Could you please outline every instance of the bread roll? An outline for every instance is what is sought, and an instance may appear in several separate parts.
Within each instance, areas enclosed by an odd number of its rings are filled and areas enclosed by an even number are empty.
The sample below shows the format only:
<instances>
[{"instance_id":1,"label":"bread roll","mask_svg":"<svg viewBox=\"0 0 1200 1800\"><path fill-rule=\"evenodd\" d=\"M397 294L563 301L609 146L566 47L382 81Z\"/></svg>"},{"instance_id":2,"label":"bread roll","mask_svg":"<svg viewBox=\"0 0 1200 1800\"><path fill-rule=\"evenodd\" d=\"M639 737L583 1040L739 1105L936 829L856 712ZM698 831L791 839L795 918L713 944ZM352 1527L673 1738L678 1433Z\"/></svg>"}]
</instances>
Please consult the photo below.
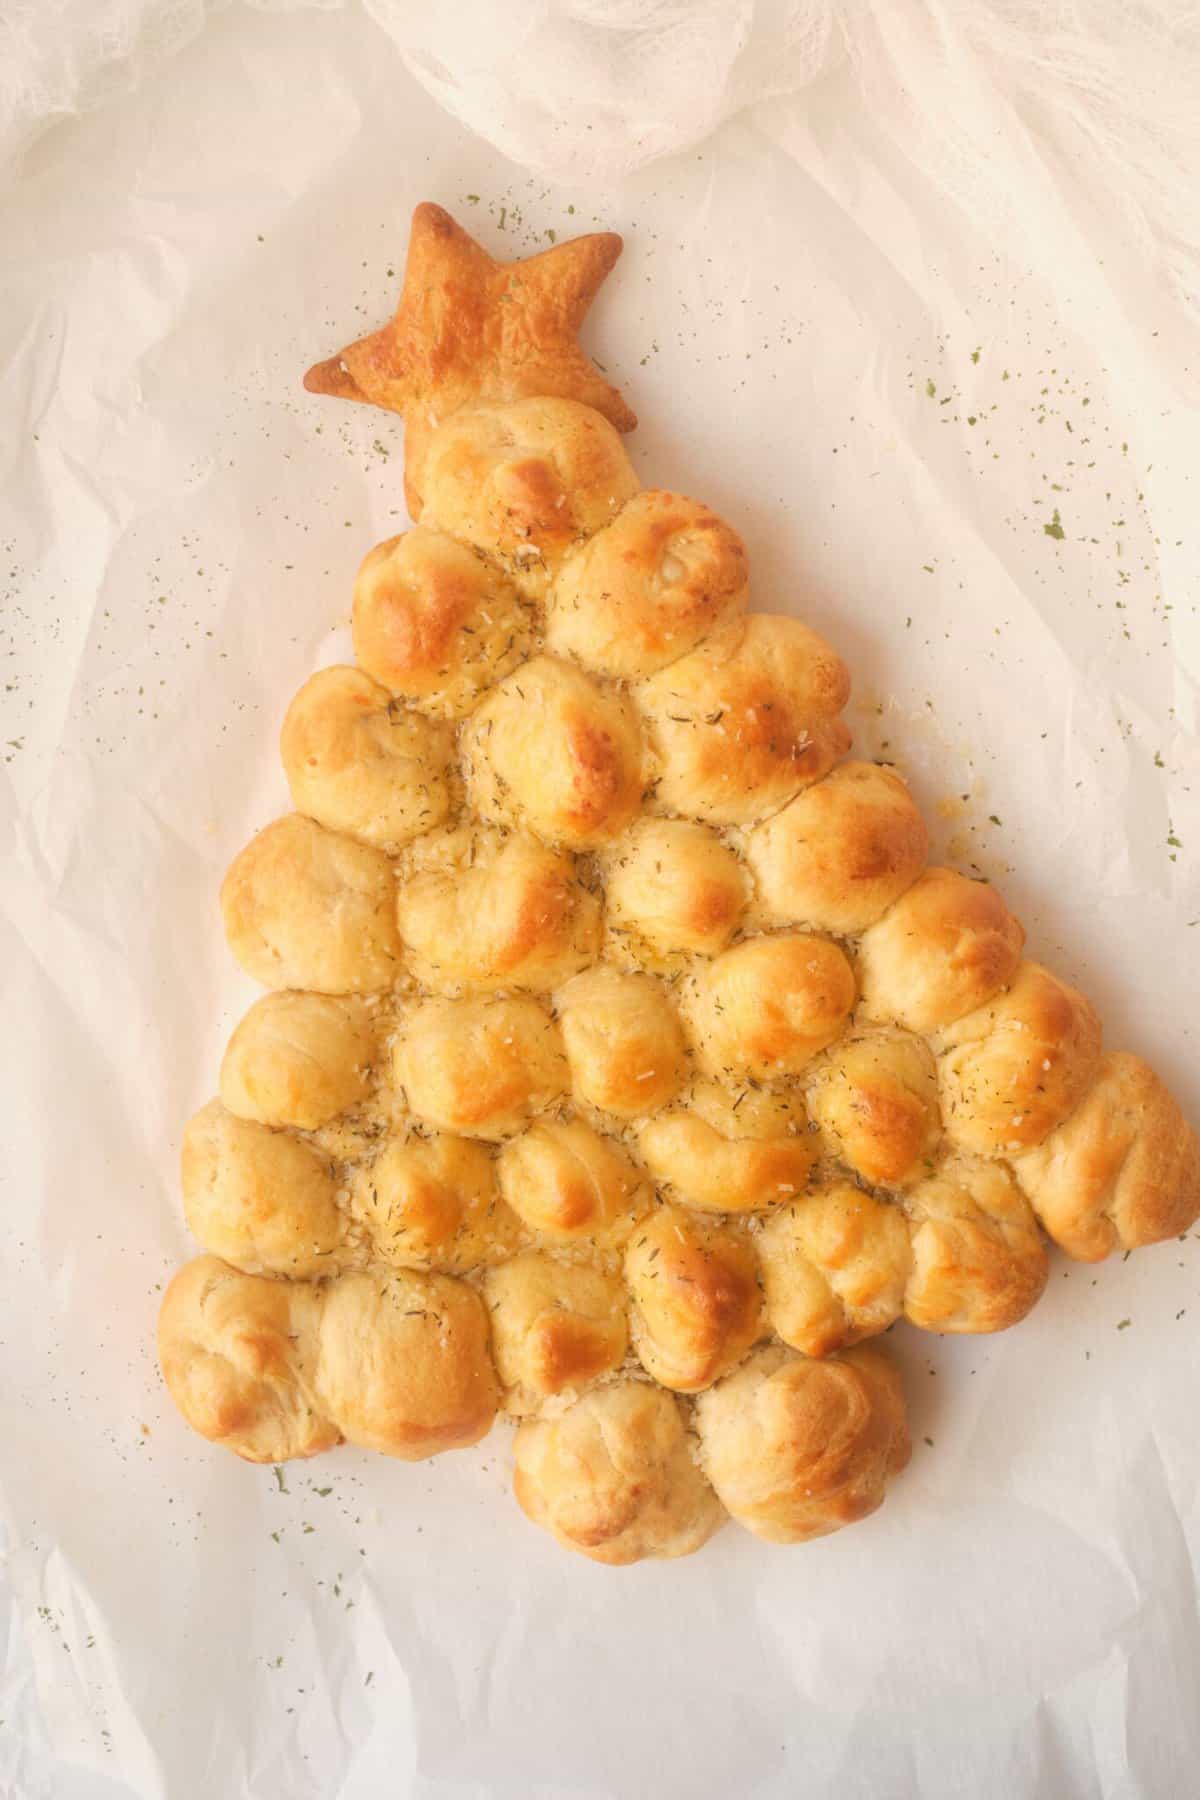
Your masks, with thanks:
<instances>
[{"instance_id":1,"label":"bread roll","mask_svg":"<svg viewBox=\"0 0 1200 1800\"><path fill-rule=\"evenodd\" d=\"M636 720L630 706L617 694L602 689L574 666L549 657L536 657L490 692L464 728L462 743L470 802L484 819L503 825L522 825L550 842L583 849L613 842L639 810L643 788L642 749Z\"/></svg>"},{"instance_id":2,"label":"bread roll","mask_svg":"<svg viewBox=\"0 0 1200 1800\"><path fill-rule=\"evenodd\" d=\"M746 1237L737 1230L676 1207L664 1206L647 1216L631 1239L625 1256L625 1274L632 1300L632 1336L635 1352L648 1374L662 1385L681 1392L698 1392L737 1364L762 1333L762 1302L754 1257Z\"/></svg>"},{"instance_id":3,"label":"bread roll","mask_svg":"<svg viewBox=\"0 0 1200 1800\"><path fill-rule=\"evenodd\" d=\"M604 675L631 680L647 677L693 648L716 627L745 611L748 563L743 543L734 530L702 504L662 490L646 490L629 500L616 519L566 562L548 597L547 645L556 655L569 656Z\"/></svg>"},{"instance_id":4,"label":"bread roll","mask_svg":"<svg viewBox=\"0 0 1200 1800\"><path fill-rule=\"evenodd\" d=\"M548 1398L580 1392L622 1364L628 1343L625 1289L619 1277L587 1263L560 1261L545 1253L530 1250L486 1271L481 1289L490 1315L493 1354L503 1390L503 1407L517 1417L537 1412Z\"/></svg>"},{"instance_id":5,"label":"bread roll","mask_svg":"<svg viewBox=\"0 0 1200 1800\"><path fill-rule=\"evenodd\" d=\"M516 1435L514 1492L527 1517L550 1532L562 1546L609 1565L625 1565L650 1557L677 1557L697 1551L725 1521L725 1514L695 1461L681 1401L642 1380L628 1379L592 1390L557 1418L522 1424Z\"/></svg>"},{"instance_id":6,"label":"bread roll","mask_svg":"<svg viewBox=\"0 0 1200 1800\"><path fill-rule=\"evenodd\" d=\"M783 1346L775 1345L758 1350L743 1366L699 1399L696 1406L702 1464L722 1504L739 1523L770 1543L796 1543L824 1535L866 1517L882 1503L889 1480L907 1465L911 1450L902 1391L897 1372L876 1349L859 1347L834 1360L812 1361Z\"/></svg>"},{"instance_id":7,"label":"bread roll","mask_svg":"<svg viewBox=\"0 0 1200 1800\"><path fill-rule=\"evenodd\" d=\"M756 881L765 923L778 925L797 924L842 935L855 935L876 922L912 884L925 866L929 834L905 783L893 769L867 762L849 761L834 770L748 834L745 853Z\"/></svg>"},{"instance_id":8,"label":"bread roll","mask_svg":"<svg viewBox=\"0 0 1200 1800\"><path fill-rule=\"evenodd\" d=\"M936 1174L909 1191L903 1203L911 1225L912 1267L905 1295L904 1311L914 1325L940 1332L984 1333L1004 1329L1024 1318L1043 1293L1048 1274L1048 1257L1034 1215L1006 1166L960 1154L946 1159Z\"/></svg>"},{"instance_id":9,"label":"bread roll","mask_svg":"<svg viewBox=\"0 0 1200 1800\"><path fill-rule=\"evenodd\" d=\"M650 809L720 824L747 824L777 810L813 781L821 779L850 746L850 732L838 716L849 695L849 678L843 663L823 640L796 619L754 613L720 628L688 655L636 686L633 693L646 725L656 780Z\"/></svg>"},{"instance_id":10,"label":"bread roll","mask_svg":"<svg viewBox=\"0 0 1200 1800\"><path fill-rule=\"evenodd\" d=\"M596 1132L585 1121L546 1119L505 1144L498 1162L499 1187L508 1205L530 1231L556 1242L587 1241L600 1248L624 1244L635 1224L653 1206L654 1196L648 1183L617 1142Z\"/></svg>"},{"instance_id":11,"label":"bread roll","mask_svg":"<svg viewBox=\"0 0 1200 1800\"><path fill-rule=\"evenodd\" d=\"M755 1239L761 1267L769 1324L786 1343L816 1358L885 1330L901 1315L912 1262L908 1222L899 1208L843 1180L827 1180L769 1217Z\"/></svg>"},{"instance_id":12,"label":"bread roll","mask_svg":"<svg viewBox=\"0 0 1200 1800\"><path fill-rule=\"evenodd\" d=\"M802 1096L794 1090L777 1093L751 1086L729 1089L703 1079L694 1084L684 1105L671 1109L646 1122L639 1130L638 1145L643 1161L670 1198L707 1212L758 1212L780 1205L804 1189L817 1153L818 1139L809 1129Z\"/></svg>"},{"instance_id":13,"label":"bread roll","mask_svg":"<svg viewBox=\"0 0 1200 1800\"><path fill-rule=\"evenodd\" d=\"M316 1385L322 1404L350 1443L404 1460L420 1460L441 1452L474 1444L491 1429L497 1405L497 1379L489 1356L487 1315L479 1296L466 1284L443 1275L400 1271L346 1274L329 1288L321 1315Z\"/></svg>"},{"instance_id":14,"label":"bread roll","mask_svg":"<svg viewBox=\"0 0 1200 1800\"><path fill-rule=\"evenodd\" d=\"M1125 1052L1103 1056L1095 1082L1074 1112L1036 1147L1016 1157L1014 1165L1019 1181L1046 1231L1069 1255L1088 1262L1099 1261L1117 1248L1125 1251L1177 1237L1189 1229L1200 1213L1200 1142L1164 1083L1144 1061Z\"/></svg>"},{"instance_id":15,"label":"bread roll","mask_svg":"<svg viewBox=\"0 0 1200 1800\"><path fill-rule=\"evenodd\" d=\"M988 1001L1012 980L1019 962L1025 933L993 886L946 869L927 869L877 924L870 926L860 941L857 965L863 1015L892 1022L919 1033L941 1030Z\"/></svg>"},{"instance_id":16,"label":"bread roll","mask_svg":"<svg viewBox=\"0 0 1200 1800\"><path fill-rule=\"evenodd\" d=\"M323 825L381 849L395 849L442 823L450 809L448 766L453 746L449 727L400 706L383 687L356 668L337 666L318 671L297 693L286 714L279 744L294 808Z\"/></svg>"},{"instance_id":17,"label":"bread roll","mask_svg":"<svg viewBox=\"0 0 1200 1800\"><path fill-rule=\"evenodd\" d=\"M815 1063L807 1091L809 1111L824 1133L830 1153L874 1186L901 1187L927 1173L941 1131L936 1064L926 1041L895 1028L863 1026L844 1035Z\"/></svg>"},{"instance_id":18,"label":"bread roll","mask_svg":"<svg viewBox=\"0 0 1200 1800\"><path fill-rule=\"evenodd\" d=\"M519 1132L533 1115L553 1105L568 1089L570 1077L558 1026L548 1012L531 997L516 996L490 999L432 999L416 1004L403 1020L393 1050L393 1075L415 1117L431 1127L472 1137L499 1140Z\"/></svg>"},{"instance_id":19,"label":"bread roll","mask_svg":"<svg viewBox=\"0 0 1200 1800\"><path fill-rule=\"evenodd\" d=\"M640 486L614 428L594 410L568 399L538 398L461 410L442 423L430 440L424 471L422 520L479 549L500 565L523 593L540 598L568 551L609 523Z\"/></svg>"},{"instance_id":20,"label":"bread roll","mask_svg":"<svg viewBox=\"0 0 1200 1800\"><path fill-rule=\"evenodd\" d=\"M325 1451L340 1442L340 1431L318 1406L313 1385L321 1291L302 1282L273 1280L238 1272L214 1256L204 1255L183 1266L164 1293L158 1321L158 1354L166 1385L175 1404L193 1429L252 1463L276 1463Z\"/></svg>"},{"instance_id":21,"label":"bread roll","mask_svg":"<svg viewBox=\"0 0 1200 1800\"><path fill-rule=\"evenodd\" d=\"M650 975L627 973L599 964L574 977L555 996L576 1099L626 1120L645 1116L670 1101L680 1089L686 1073L685 1047L679 1018L663 987Z\"/></svg>"},{"instance_id":22,"label":"bread roll","mask_svg":"<svg viewBox=\"0 0 1200 1800\"><path fill-rule=\"evenodd\" d=\"M395 1137L357 1171L351 1195L351 1209L370 1237L373 1258L392 1267L405 1267L460 1274L513 1253L523 1240L520 1222L499 1196L493 1159L480 1143L442 1133L427 1137Z\"/></svg>"},{"instance_id":23,"label":"bread roll","mask_svg":"<svg viewBox=\"0 0 1200 1800\"><path fill-rule=\"evenodd\" d=\"M1037 963L1021 962L1011 985L998 997L941 1032L938 1073L946 1135L959 1147L989 1155L1010 1154L1037 1145L1074 1110L1096 1078L1101 1054L1101 1023L1086 998Z\"/></svg>"},{"instance_id":24,"label":"bread roll","mask_svg":"<svg viewBox=\"0 0 1200 1800\"><path fill-rule=\"evenodd\" d=\"M228 944L243 970L265 986L334 994L369 993L390 988L400 972L392 867L386 855L293 812L265 828L234 858L221 887L221 905Z\"/></svg>"},{"instance_id":25,"label":"bread roll","mask_svg":"<svg viewBox=\"0 0 1200 1800\"><path fill-rule=\"evenodd\" d=\"M728 946L746 908L748 885L738 857L709 827L685 820L641 818L625 832L604 862L609 939L619 960L662 970L674 969L692 954L713 956Z\"/></svg>"},{"instance_id":26,"label":"bread roll","mask_svg":"<svg viewBox=\"0 0 1200 1800\"><path fill-rule=\"evenodd\" d=\"M222 1060L219 1083L221 1099L230 1112L265 1125L314 1130L364 1101L370 1089L373 1059L376 1053L374 1014L362 999L284 990L266 994L251 1007L232 1034Z\"/></svg>"},{"instance_id":27,"label":"bread roll","mask_svg":"<svg viewBox=\"0 0 1200 1800\"><path fill-rule=\"evenodd\" d=\"M183 1201L189 1227L202 1246L247 1273L271 1272L302 1278L335 1272L341 1255L348 1254L345 1218L337 1203L336 1186L329 1163L312 1145L297 1137L233 1115L216 1099L192 1117L184 1133L181 1158Z\"/></svg>"},{"instance_id":28,"label":"bread roll","mask_svg":"<svg viewBox=\"0 0 1200 1800\"><path fill-rule=\"evenodd\" d=\"M581 884L573 857L524 836L459 828L439 843L427 839L432 853L428 866L417 866L397 887L397 920L408 969L422 985L437 992L492 991L503 988L548 989L587 966L598 954L602 932L599 900Z\"/></svg>"},{"instance_id":29,"label":"bread roll","mask_svg":"<svg viewBox=\"0 0 1200 1800\"><path fill-rule=\"evenodd\" d=\"M680 1007L699 1065L706 1074L732 1084L745 1077L767 1081L798 1073L842 1032L855 1001L854 973L843 952L831 941L798 932L748 939L698 969L681 985Z\"/></svg>"},{"instance_id":30,"label":"bread roll","mask_svg":"<svg viewBox=\"0 0 1200 1800\"><path fill-rule=\"evenodd\" d=\"M501 572L476 551L439 532L418 527L375 546L362 563L355 582L353 601L353 641L356 660L369 676L416 709L434 718L457 719L467 715L485 689L508 674L528 654L530 614L514 588Z\"/></svg>"}]
</instances>

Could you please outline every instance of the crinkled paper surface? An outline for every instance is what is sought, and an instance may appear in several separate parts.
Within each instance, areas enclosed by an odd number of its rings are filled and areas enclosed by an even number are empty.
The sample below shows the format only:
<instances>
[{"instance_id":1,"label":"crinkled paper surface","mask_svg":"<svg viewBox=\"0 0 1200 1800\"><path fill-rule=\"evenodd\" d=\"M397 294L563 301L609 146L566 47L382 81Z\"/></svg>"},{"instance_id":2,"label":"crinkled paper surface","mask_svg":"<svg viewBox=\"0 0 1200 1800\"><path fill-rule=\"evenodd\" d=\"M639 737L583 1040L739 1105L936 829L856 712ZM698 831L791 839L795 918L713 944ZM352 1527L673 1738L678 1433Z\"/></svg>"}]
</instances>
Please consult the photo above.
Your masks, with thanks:
<instances>
[{"instance_id":1,"label":"crinkled paper surface","mask_svg":"<svg viewBox=\"0 0 1200 1800\"><path fill-rule=\"evenodd\" d=\"M1200 624L1197 613L1197 336L1152 250L1120 234L1083 166L1030 120L996 107L993 171L1011 201L1004 232L981 220L852 92L848 70L729 119L710 140L605 187L551 188L443 114L364 15L224 13L131 96L41 137L0 197L0 523L3 678L0 913L5 1047L2 1461L6 1641L0 1702L0 1791L23 1800L374 1800L375 1796L693 1797L1154 1800L1194 1792L1200 1762L1196 1238L1092 1269L1056 1258L1048 1294L1028 1322L998 1339L938 1340L898 1327L917 1445L912 1466L875 1519L832 1540L785 1552L729 1527L695 1560L612 1572L567 1556L526 1523L508 1494L506 1431L475 1450L410 1468L347 1450L273 1476L192 1438L164 1397L151 1352L158 1293L188 1245L174 1175L182 1122L212 1092L223 1038L251 994L222 945L215 896L224 864L286 801L274 740L286 700L315 665L341 656L356 561L403 522L399 421L304 395L301 371L388 312L415 202L441 200L500 254L596 225L623 230L628 247L593 316L590 344L642 415L631 453L644 477L704 496L745 533L760 607L795 610L835 640L856 674L852 721L861 753L897 759L933 819L940 852L1003 883L1039 954L1087 987L1104 1011L1109 1042L1148 1054L1200 1113Z\"/></svg>"}]
</instances>

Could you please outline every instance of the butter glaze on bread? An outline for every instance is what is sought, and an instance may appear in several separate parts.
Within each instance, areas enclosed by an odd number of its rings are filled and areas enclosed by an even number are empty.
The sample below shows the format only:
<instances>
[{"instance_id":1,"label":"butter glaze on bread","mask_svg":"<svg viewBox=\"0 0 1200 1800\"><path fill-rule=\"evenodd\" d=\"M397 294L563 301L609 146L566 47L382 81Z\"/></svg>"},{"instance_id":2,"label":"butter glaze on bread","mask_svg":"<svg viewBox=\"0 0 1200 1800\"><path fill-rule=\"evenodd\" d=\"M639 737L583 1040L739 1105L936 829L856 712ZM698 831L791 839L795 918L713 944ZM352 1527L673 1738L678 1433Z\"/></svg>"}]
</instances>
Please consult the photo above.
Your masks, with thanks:
<instances>
[{"instance_id":1,"label":"butter glaze on bread","mask_svg":"<svg viewBox=\"0 0 1200 1800\"><path fill-rule=\"evenodd\" d=\"M907 1465L911 1450L898 1374L878 1351L861 1347L825 1361L810 1360L780 1344L759 1350L742 1367L700 1398L696 1410L702 1465L723 1505L738 1522L771 1543L796 1543L824 1535L869 1516L881 1504L889 1481Z\"/></svg>"},{"instance_id":2,"label":"butter glaze on bread","mask_svg":"<svg viewBox=\"0 0 1200 1800\"><path fill-rule=\"evenodd\" d=\"M1068 1253L1085 1261L1098 1261L1118 1248L1126 1251L1173 1238L1187 1230L1200 1212L1200 1143L1165 1084L1144 1061L1127 1053L1110 1053L1102 1059L1098 1077L1080 1105L1035 1148L1014 1158L1016 1174L1045 1229Z\"/></svg>"},{"instance_id":3,"label":"butter glaze on bread","mask_svg":"<svg viewBox=\"0 0 1200 1800\"><path fill-rule=\"evenodd\" d=\"M234 859L221 887L221 905L229 948L248 975L270 988L306 989L323 994L371 994L389 989L400 974L400 947L394 913L393 867L385 854L293 812L269 825Z\"/></svg>"},{"instance_id":4,"label":"butter glaze on bread","mask_svg":"<svg viewBox=\"0 0 1200 1800\"><path fill-rule=\"evenodd\" d=\"M582 1392L621 1366L628 1344L625 1287L618 1274L584 1263L560 1260L545 1252L528 1251L486 1271L482 1290L490 1314L493 1355L503 1388L505 1409L515 1417L538 1413L546 1399Z\"/></svg>"},{"instance_id":5,"label":"butter glaze on bread","mask_svg":"<svg viewBox=\"0 0 1200 1800\"><path fill-rule=\"evenodd\" d=\"M694 1553L725 1523L727 1515L697 1464L683 1406L674 1396L644 1381L627 1379L587 1394L561 1415L523 1424L516 1435L514 1488L519 1504L532 1521L548 1529L563 1547L618 1567L650 1557L671 1558Z\"/></svg>"},{"instance_id":6,"label":"butter glaze on bread","mask_svg":"<svg viewBox=\"0 0 1200 1800\"><path fill-rule=\"evenodd\" d=\"M510 989L547 990L588 966L598 954L602 932L600 899L583 885L577 864L569 852L553 849L521 833L461 830L431 835L416 850L397 890L397 922L409 974L430 991L449 995Z\"/></svg>"},{"instance_id":7,"label":"butter glaze on bread","mask_svg":"<svg viewBox=\"0 0 1200 1800\"><path fill-rule=\"evenodd\" d=\"M800 925L845 936L855 934L875 923L924 871L929 834L903 780L892 768L849 760L747 834L747 859L754 876L765 919L773 925Z\"/></svg>"},{"instance_id":8,"label":"butter glaze on bread","mask_svg":"<svg viewBox=\"0 0 1200 1800\"><path fill-rule=\"evenodd\" d=\"M335 667L319 671L302 688L289 707L281 733L281 755L295 808L323 825L381 849L395 849L432 829L446 817L451 803L447 774L453 742L448 728L394 702L387 690L355 668Z\"/></svg>"},{"instance_id":9,"label":"butter glaze on bread","mask_svg":"<svg viewBox=\"0 0 1200 1800\"><path fill-rule=\"evenodd\" d=\"M634 680L651 675L696 647L714 628L745 611L748 573L745 548L734 530L702 504L658 489L633 496L613 521L566 562L548 597L546 641L555 654L572 657L599 674Z\"/></svg>"},{"instance_id":10,"label":"butter glaze on bread","mask_svg":"<svg viewBox=\"0 0 1200 1800\"><path fill-rule=\"evenodd\" d=\"M532 616L513 585L478 552L433 529L418 527L376 545L360 565L353 593L353 642L357 665L391 693L433 718L459 719L467 714L485 691L522 662L528 653Z\"/></svg>"},{"instance_id":11,"label":"butter glaze on bread","mask_svg":"<svg viewBox=\"0 0 1200 1800\"><path fill-rule=\"evenodd\" d=\"M167 1388L185 1419L197 1432L251 1462L275 1463L328 1450L341 1441L341 1432L318 1404L314 1384L323 1291L306 1283L278 1281L239 1272L215 1256L204 1255L183 1266L168 1286L158 1316L158 1355Z\"/></svg>"},{"instance_id":12,"label":"butter glaze on bread","mask_svg":"<svg viewBox=\"0 0 1200 1800\"><path fill-rule=\"evenodd\" d=\"M521 667L489 694L470 719L462 739L469 801L482 818L505 827L522 826L548 842L576 849L596 848L614 842L640 809L643 787L643 750L636 717L625 700L568 663L540 655Z\"/></svg>"},{"instance_id":13,"label":"butter glaze on bread","mask_svg":"<svg viewBox=\"0 0 1200 1800\"><path fill-rule=\"evenodd\" d=\"M632 690L647 732L654 783L651 809L721 825L749 824L776 810L827 773L850 746L850 732L839 716L849 697L849 676L835 652L814 632L793 618L755 613L721 626L694 650Z\"/></svg>"},{"instance_id":14,"label":"butter glaze on bread","mask_svg":"<svg viewBox=\"0 0 1200 1800\"><path fill-rule=\"evenodd\" d=\"M355 996L338 997L284 990L264 995L247 1012L229 1040L220 1069L220 1096L228 1111L266 1125L313 1130L347 1112L366 1099L371 1087L372 1066L378 1051L377 1011L370 1002Z\"/></svg>"}]
</instances>

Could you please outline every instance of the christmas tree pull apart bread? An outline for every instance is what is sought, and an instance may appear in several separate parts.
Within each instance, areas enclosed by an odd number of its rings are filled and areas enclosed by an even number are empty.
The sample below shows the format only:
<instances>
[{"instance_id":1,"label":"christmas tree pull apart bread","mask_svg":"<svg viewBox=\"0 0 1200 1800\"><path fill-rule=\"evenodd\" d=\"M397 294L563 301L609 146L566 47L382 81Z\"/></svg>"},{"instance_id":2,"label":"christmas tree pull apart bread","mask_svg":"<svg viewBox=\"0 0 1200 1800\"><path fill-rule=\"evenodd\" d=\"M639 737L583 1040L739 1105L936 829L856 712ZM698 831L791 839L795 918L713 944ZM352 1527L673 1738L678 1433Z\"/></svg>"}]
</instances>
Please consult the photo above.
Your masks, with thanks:
<instances>
[{"instance_id":1,"label":"christmas tree pull apart bread","mask_svg":"<svg viewBox=\"0 0 1200 1800\"><path fill-rule=\"evenodd\" d=\"M902 1386L876 1339L901 1318L928 1332L997 1332L1021 1321L1046 1288L1048 1241L1089 1262L1181 1234L1200 1212L1198 1140L1160 1079L1134 1054L1108 1052L1088 999L1025 952L1024 931L994 887L927 863L928 833L896 771L850 757L849 675L836 651L801 620L749 609L747 552L735 530L697 500L640 485L620 440L635 417L578 345L577 331L621 240L593 234L508 265L494 260L436 205L417 208L401 298L391 323L308 371L308 389L402 413L411 529L368 551L353 589L354 666L316 672L287 707L280 746L294 808L236 856L220 892L227 940L239 964L267 990L232 1033L213 1098L185 1129L182 1164L185 1216L204 1253L175 1276L160 1308L159 1355L171 1395L194 1429L250 1461L274 1463L351 1444L411 1460L478 1443L500 1414L516 1420L514 1487L521 1508L565 1546L610 1565L695 1552L729 1517L771 1543L797 1543L865 1517L910 1455Z\"/></svg>"}]
</instances>

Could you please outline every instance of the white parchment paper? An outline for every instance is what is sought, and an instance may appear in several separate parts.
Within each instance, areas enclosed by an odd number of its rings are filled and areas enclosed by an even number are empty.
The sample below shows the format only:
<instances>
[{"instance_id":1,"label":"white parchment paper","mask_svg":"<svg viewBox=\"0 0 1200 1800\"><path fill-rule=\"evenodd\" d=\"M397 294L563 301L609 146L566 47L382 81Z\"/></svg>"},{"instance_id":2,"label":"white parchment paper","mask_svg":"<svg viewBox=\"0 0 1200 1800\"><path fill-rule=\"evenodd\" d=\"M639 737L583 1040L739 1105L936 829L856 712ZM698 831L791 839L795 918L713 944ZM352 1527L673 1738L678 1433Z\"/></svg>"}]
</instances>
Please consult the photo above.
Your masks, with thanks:
<instances>
[{"instance_id":1,"label":"white parchment paper","mask_svg":"<svg viewBox=\"0 0 1200 1800\"><path fill-rule=\"evenodd\" d=\"M1088 988L1105 1013L1109 1042L1146 1053L1200 1113L1200 645L1196 545L1197 336L1154 256L1116 228L1086 170L1015 114L994 120L1012 207L1002 240L929 175L835 71L802 98L756 105L703 144L606 189L549 187L439 112L365 16L223 14L135 95L40 138L0 199L0 574L4 725L0 788L4 1093L0 1487L6 1547L0 1790L21 1800L374 1800L374 1796L794 1796L1155 1800L1194 1792L1200 1763L1195 1239L1092 1269L1057 1259L1045 1301L1014 1333L954 1343L897 1328L917 1446L912 1466L875 1519L830 1541L782 1552L730 1527L692 1561L611 1572L568 1557L524 1521L507 1492L507 1436L416 1468L346 1451L280 1473L246 1467L190 1435L163 1395L151 1349L160 1286L187 1254L174 1168L182 1122L211 1093L226 1032L251 995L220 940L216 887L236 848L286 803L274 740L287 698L314 667L343 653L352 575L363 552L403 523L400 422L304 395L300 373L391 309L414 203L441 200L501 255L599 224L624 231L628 250L594 312L590 343L642 415L631 453L645 477L707 498L748 538L758 606L796 611L837 642L857 677L852 719L860 752L899 760L934 822L940 852L1003 883L1039 954Z\"/></svg>"}]
</instances>

